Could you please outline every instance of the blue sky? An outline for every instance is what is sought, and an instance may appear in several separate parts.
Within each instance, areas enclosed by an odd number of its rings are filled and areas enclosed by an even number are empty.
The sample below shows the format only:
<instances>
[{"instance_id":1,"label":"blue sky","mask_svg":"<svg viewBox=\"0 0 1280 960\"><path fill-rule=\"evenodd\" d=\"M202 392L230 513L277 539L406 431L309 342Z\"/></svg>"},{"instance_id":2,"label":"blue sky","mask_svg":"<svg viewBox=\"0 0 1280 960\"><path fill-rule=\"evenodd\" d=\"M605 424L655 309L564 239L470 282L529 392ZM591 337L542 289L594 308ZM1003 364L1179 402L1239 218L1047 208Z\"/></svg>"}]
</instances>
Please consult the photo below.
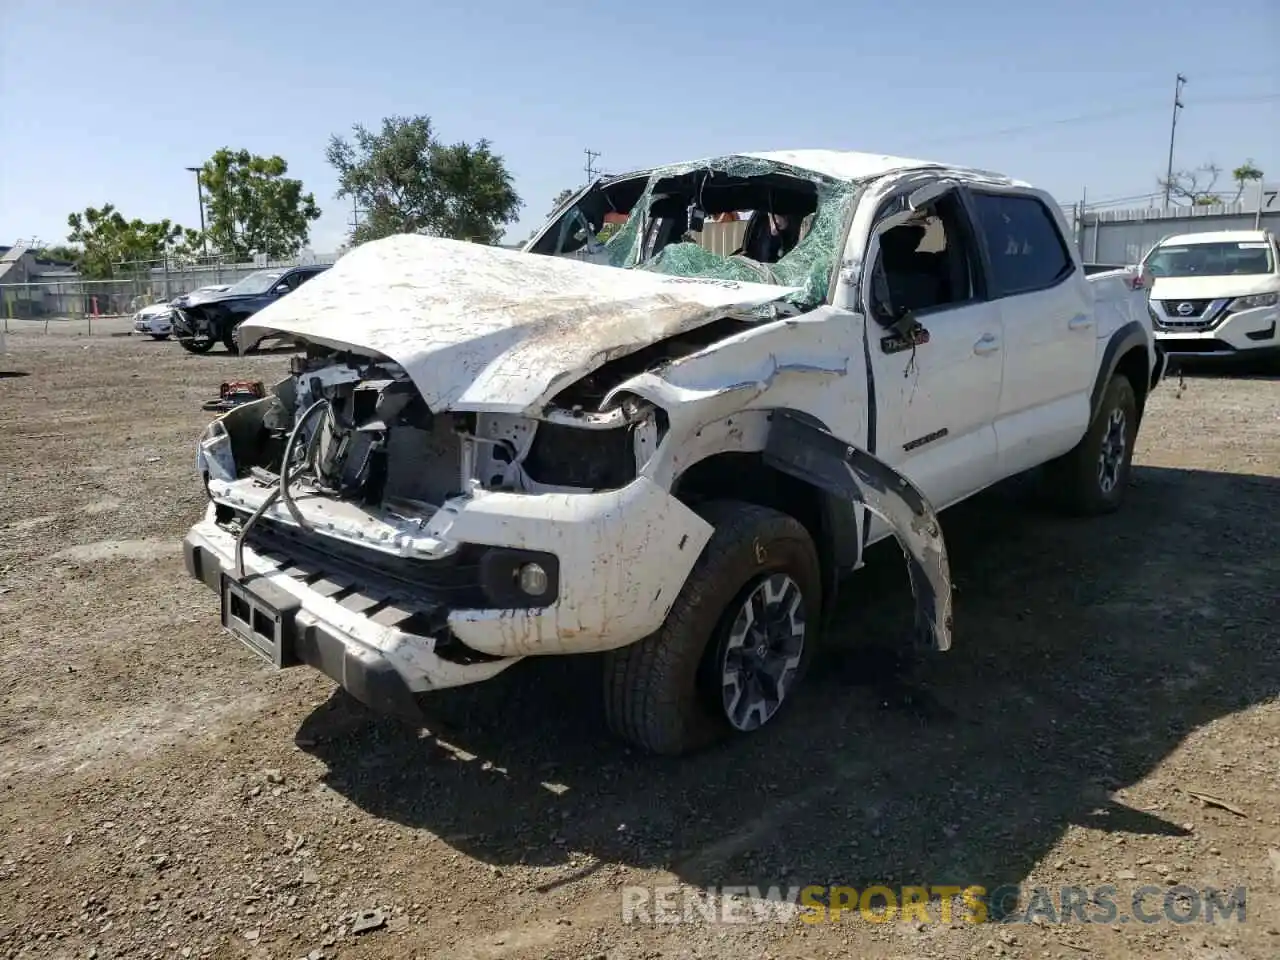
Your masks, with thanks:
<instances>
[{"instance_id":1,"label":"blue sky","mask_svg":"<svg viewBox=\"0 0 1280 960\"><path fill-rule=\"evenodd\" d=\"M329 136L392 114L428 113L445 141L489 139L506 160L526 205L509 238L521 239L544 218L557 191L583 180L584 147L600 151L599 167L613 171L740 150L827 147L921 156L992 168L1045 186L1066 203L1152 192L1165 164L1174 74L1188 75L1174 166L1218 162L1228 169L1251 156L1273 182L1280 178L1280 4L1273 0L1137 3L978 0L900 4L854 0L588 2L332 0L6 0L0 32L0 244L35 236L48 243L64 240L68 212L111 201L128 216L199 224L193 175L184 171L224 145L284 157L325 211L312 231L312 248L327 252L342 242L351 205L334 199L335 179L323 156Z\"/></svg>"}]
</instances>

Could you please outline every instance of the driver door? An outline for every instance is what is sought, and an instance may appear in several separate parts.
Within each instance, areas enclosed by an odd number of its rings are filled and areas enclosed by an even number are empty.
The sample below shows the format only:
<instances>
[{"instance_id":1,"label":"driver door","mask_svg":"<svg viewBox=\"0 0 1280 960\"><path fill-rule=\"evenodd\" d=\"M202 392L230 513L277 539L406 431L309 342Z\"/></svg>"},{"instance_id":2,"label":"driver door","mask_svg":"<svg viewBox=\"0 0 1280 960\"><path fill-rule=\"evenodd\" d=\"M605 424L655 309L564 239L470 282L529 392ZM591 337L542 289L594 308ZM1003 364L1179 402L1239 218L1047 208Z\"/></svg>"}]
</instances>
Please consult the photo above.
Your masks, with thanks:
<instances>
[{"instance_id":1,"label":"driver door","mask_svg":"<svg viewBox=\"0 0 1280 960\"><path fill-rule=\"evenodd\" d=\"M909 477L940 510L997 480L998 461L995 425L1002 386L1003 338L1002 317L996 305L988 300L982 262L971 222L959 190L951 190L932 201L911 221L882 234L863 288L876 396L877 456ZM908 309L922 329L906 338L876 319L887 309ZM877 219L895 212L892 199ZM896 298L901 302L888 305L881 301Z\"/></svg>"}]
</instances>

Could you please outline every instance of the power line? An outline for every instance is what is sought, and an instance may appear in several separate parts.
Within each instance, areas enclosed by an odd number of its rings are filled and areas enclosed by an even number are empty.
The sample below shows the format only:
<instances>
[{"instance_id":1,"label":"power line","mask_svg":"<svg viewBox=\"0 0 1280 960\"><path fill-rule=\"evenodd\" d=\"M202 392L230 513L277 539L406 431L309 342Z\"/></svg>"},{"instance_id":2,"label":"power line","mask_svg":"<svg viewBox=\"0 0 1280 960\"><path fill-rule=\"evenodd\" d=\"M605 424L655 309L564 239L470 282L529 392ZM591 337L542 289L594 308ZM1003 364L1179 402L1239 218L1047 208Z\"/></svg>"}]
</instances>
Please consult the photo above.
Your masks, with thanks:
<instances>
[{"instance_id":1,"label":"power line","mask_svg":"<svg viewBox=\"0 0 1280 960\"><path fill-rule=\"evenodd\" d=\"M1086 203L1083 209L1092 210L1136 202L1156 199L1162 196L1162 192L1155 191L1141 194L1110 198Z\"/></svg>"},{"instance_id":2,"label":"power line","mask_svg":"<svg viewBox=\"0 0 1280 960\"><path fill-rule=\"evenodd\" d=\"M1055 119L1035 122L991 130L914 142L909 148L970 141L1003 138L1060 126L1092 122L1119 117L1152 114L1167 109L1167 102L1153 103L1104 110ZM1215 97L1196 101L1191 105L1204 106L1264 102L1280 100L1280 94L1263 94L1257 95Z\"/></svg>"},{"instance_id":3,"label":"power line","mask_svg":"<svg viewBox=\"0 0 1280 960\"><path fill-rule=\"evenodd\" d=\"M1149 112L1154 108L1149 106L1117 108L1047 121L1026 124L953 137L939 138L929 141L918 142L918 145L925 145L966 141L980 139L990 139L1030 132L1045 128L1106 119L1123 116Z\"/></svg>"},{"instance_id":4,"label":"power line","mask_svg":"<svg viewBox=\"0 0 1280 960\"><path fill-rule=\"evenodd\" d=\"M1213 98L1197 101L1197 105L1215 105L1249 103L1273 101L1280 100L1280 94L1265 94L1261 95L1237 96Z\"/></svg>"}]
</instances>

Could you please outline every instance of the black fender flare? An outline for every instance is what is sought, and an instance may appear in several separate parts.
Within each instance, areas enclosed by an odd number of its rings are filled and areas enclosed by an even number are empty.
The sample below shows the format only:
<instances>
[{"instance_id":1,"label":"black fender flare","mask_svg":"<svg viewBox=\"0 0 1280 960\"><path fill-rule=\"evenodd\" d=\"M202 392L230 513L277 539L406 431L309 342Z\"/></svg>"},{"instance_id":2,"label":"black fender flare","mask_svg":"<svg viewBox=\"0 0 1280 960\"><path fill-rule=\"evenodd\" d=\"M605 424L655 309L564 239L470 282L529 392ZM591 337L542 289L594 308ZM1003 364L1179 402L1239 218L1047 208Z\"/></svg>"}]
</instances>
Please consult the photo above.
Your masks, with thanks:
<instances>
[{"instance_id":1,"label":"black fender flare","mask_svg":"<svg viewBox=\"0 0 1280 960\"><path fill-rule=\"evenodd\" d=\"M834 606L843 574L858 565L865 537L859 538L859 515L864 505L838 492L792 470L780 470L808 484L817 495L821 538L816 544L823 562L824 613L830 613ZM829 428L821 419L811 414L788 407L765 407L749 411L763 416L769 429L779 417L799 422L817 431L829 433ZM777 464L768 464L767 450L763 447L757 451L719 451L683 465L672 483L673 489L678 487L683 477L691 470L722 452L757 452L765 458L766 464L778 469Z\"/></svg>"},{"instance_id":2,"label":"black fender flare","mask_svg":"<svg viewBox=\"0 0 1280 960\"><path fill-rule=\"evenodd\" d=\"M905 554L915 605L915 630L917 642L941 651L950 648L952 627L952 587L946 548L937 514L921 490L906 477L866 451L845 443L826 429L816 426L813 417L800 418L777 410L772 419L765 452L766 462L852 504L869 510L887 521Z\"/></svg>"},{"instance_id":3,"label":"black fender flare","mask_svg":"<svg viewBox=\"0 0 1280 960\"><path fill-rule=\"evenodd\" d=\"M1131 321L1114 332L1108 341L1103 353L1091 394L1090 409L1090 422L1098 414L1107 385L1113 376L1121 358L1134 348L1140 348L1149 360L1146 367L1148 379L1150 376L1151 343L1143 325L1137 321ZM1146 395L1152 384L1146 383L1140 393Z\"/></svg>"},{"instance_id":4,"label":"black fender flare","mask_svg":"<svg viewBox=\"0 0 1280 960\"><path fill-rule=\"evenodd\" d=\"M838 571L856 566L860 559L862 540L858 535L858 514L863 504L841 493L833 492L831 486L815 483L811 477L799 477L818 489L822 498L821 514L825 534L830 541L831 557L834 569ZM800 422L826 433L831 433L829 426L813 415L787 407L778 407L770 411L770 420L781 417Z\"/></svg>"}]
</instances>

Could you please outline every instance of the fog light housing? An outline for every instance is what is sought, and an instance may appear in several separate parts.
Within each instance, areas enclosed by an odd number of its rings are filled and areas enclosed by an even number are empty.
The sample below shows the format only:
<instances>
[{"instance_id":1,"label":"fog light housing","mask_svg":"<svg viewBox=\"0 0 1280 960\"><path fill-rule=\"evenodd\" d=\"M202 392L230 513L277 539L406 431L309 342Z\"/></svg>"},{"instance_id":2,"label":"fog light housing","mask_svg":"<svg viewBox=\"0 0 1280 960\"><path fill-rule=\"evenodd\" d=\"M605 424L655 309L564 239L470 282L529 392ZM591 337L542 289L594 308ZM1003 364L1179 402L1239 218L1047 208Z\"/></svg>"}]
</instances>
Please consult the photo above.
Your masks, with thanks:
<instances>
[{"instance_id":1,"label":"fog light housing","mask_svg":"<svg viewBox=\"0 0 1280 960\"><path fill-rule=\"evenodd\" d=\"M550 581L548 574L544 567L534 561L520 565L517 571L517 582L521 590L530 597L541 597L547 593Z\"/></svg>"}]
</instances>

